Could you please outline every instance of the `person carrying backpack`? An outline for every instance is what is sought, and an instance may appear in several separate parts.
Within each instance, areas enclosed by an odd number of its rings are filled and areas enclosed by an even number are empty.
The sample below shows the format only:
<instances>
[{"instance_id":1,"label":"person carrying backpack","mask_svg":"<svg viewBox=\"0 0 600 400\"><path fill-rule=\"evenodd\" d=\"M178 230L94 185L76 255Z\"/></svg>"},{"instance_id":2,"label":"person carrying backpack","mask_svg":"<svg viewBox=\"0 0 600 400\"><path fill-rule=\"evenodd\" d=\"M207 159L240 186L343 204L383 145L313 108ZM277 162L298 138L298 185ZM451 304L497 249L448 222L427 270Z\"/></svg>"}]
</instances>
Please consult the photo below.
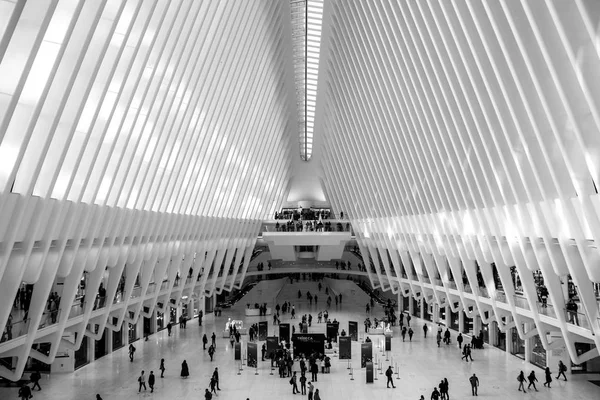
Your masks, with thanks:
<instances>
[{"instance_id":1,"label":"person carrying backpack","mask_svg":"<svg viewBox=\"0 0 600 400\"><path fill-rule=\"evenodd\" d=\"M518 390L523 392L526 393L525 386L524 388L524 383L526 379L523 371L521 371L517 377L517 381L519 382Z\"/></svg>"},{"instance_id":2,"label":"person carrying backpack","mask_svg":"<svg viewBox=\"0 0 600 400\"><path fill-rule=\"evenodd\" d=\"M565 364L561 361L559 361L558 369L559 371L558 376L555 378L558 380L562 374L563 377L566 382L567 380L565 373L567 370L567 368Z\"/></svg>"}]
</instances>

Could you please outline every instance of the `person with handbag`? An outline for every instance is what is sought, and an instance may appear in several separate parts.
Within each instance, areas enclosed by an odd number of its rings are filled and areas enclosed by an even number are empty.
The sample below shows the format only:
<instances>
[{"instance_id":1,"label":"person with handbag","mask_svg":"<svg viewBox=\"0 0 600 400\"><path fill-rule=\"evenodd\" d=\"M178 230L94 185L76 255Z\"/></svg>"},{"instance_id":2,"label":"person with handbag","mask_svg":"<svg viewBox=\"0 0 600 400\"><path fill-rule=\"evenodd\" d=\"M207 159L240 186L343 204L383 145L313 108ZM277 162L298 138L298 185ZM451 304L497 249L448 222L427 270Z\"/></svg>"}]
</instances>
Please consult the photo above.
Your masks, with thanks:
<instances>
[{"instance_id":1,"label":"person with handbag","mask_svg":"<svg viewBox=\"0 0 600 400\"><path fill-rule=\"evenodd\" d=\"M565 373L567 370L567 368L565 364L561 361L559 361L558 369L559 371L558 376L555 378L558 380L562 374L563 377L566 382L567 380Z\"/></svg>"}]
</instances>

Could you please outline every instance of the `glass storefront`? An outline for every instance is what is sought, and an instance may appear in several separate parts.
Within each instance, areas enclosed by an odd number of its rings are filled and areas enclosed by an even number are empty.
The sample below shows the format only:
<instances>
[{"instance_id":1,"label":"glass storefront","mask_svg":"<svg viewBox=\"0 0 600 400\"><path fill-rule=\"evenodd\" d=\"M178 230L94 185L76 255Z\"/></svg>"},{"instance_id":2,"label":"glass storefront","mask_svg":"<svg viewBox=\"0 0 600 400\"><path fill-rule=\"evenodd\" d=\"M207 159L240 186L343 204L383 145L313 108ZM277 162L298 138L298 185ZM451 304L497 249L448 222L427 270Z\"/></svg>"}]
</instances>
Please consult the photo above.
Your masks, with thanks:
<instances>
[{"instance_id":1,"label":"glass storefront","mask_svg":"<svg viewBox=\"0 0 600 400\"><path fill-rule=\"evenodd\" d=\"M159 331L165 328L164 313L158 312L157 310L156 315L156 321L157 331Z\"/></svg>"},{"instance_id":2,"label":"glass storefront","mask_svg":"<svg viewBox=\"0 0 600 400\"><path fill-rule=\"evenodd\" d=\"M464 320L463 333L466 334L473 334L473 319L468 317L466 313L464 311L463 314Z\"/></svg>"},{"instance_id":3,"label":"glass storefront","mask_svg":"<svg viewBox=\"0 0 600 400\"><path fill-rule=\"evenodd\" d=\"M407 297L403 297L403 301L402 303L403 307L403 311L408 312L410 308L410 297L406 296Z\"/></svg>"},{"instance_id":4,"label":"glass storefront","mask_svg":"<svg viewBox=\"0 0 600 400\"><path fill-rule=\"evenodd\" d=\"M75 369L81 368L81 367L86 365L89 363L88 346L88 337L84 337L80 347L75 352Z\"/></svg>"},{"instance_id":5,"label":"glass storefront","mask_svg":"<svg viewBox=\"0 0 600 400\"><path fill-rule=\"evenodd\" d=\"M52 370L50 365L36 359L29 357L26 366L26 370L38 370L41 372L49 372ZM36 350L41 353L45 355L49 355L51 347L51 343L41 343L32 345L32 349Z\"/></svg>"},{"instance_id":6,"label":"glass storefront","mask_svg":"<svg viewBox=\"0 0 600 400\"><path fill-rule=\"evenodd\" d=\"M491 326L494 330L496 334L495 336L495 340L493 344L496 347L504 351L506 351L506 333L501 331L498 326L498 323L495 321L493 321ZM505 318L502 318L502 322L505 323Z\"/></svg>"},{"instance_id":7,"label":"glass storefront","mask_svg":"<svg viewBox=\"0 0 600 400\"><path fill-rule=\"evenodd\" d=\"M531 358L530 362L535 365L541 368L545 368L547 365L547 358L546 360L547 354L545 349L544 349L539 335L535 335L534 337L530 339L531 349Z\"/></svg>"},{"instance_id":8,"label":"glass storefront","mask_svg":"<svg viewBox=\"0 0 600 400\"><path fill-rule=\"evenodd\" d=\"M98 359L102 357L107 354L106 331L106 329L100 340L96 340L95 343L95 359Z\"/></svg>"},{"instance_id":9,"label":"glass storefront","mask_svg":"<svg viewBox=\"0 0 600 400\"><path fill-rule=\"evenodd\" d=\"M113 350L114 351L124 346L123 339L123 327L122 325L121 330L112 332ZM113 318L113 324L116 325L118 321L118 318L114 317Z\"/></svg>"},{"instance_id":10,"label":"glass storefront","mask_svg":"<svg viewBox=\"0 0 600 400\"><path fill-rule=\"evenodd\" d=\"M137 340L138 340L137 333L137 324L133 324L129 323L128 326L128 339L129 343L131 343Z\"/></svg>"},{"instance_id":11,"label":"glass storefront","mask_svg":"<svg viewBox=\"0 0 600 400\"><path fill-rule=\"evenodd\" d=\"M424 314L423 318L426 320L433 322L433 313L432 309L433 305L426 302L424 304Z\"/></svg>"},{"instance_id":12,"label":"glass storefront","mask_svg":"<svg viewBox=\"0 0 600 400\"><path fill-rule=\"evenodd\" d=\"M418 317L420 317L420 301L414 298L412 299L413 303L413 316Z\"/></svg>"},{"instance_id":13,"label":"glass storefront","mask_svg":"<svg viewBox=\"0 0 600 400\"><path fill-rule=\"evenodd\" d=\"M600 373L600 357L596 357L581 364L577 364L571 363L571 373ZM575 347L578 357L594 349L596 347L592 344L575 342Z\"/></svg>"},{"instance_id":14,"label":"glass storefront","mask_svg":"<svg viewBox=\"0 0 600 400\"><path fill-rule=\"evenodd\" d=\"M460 327L459 326L459 312L454 312L450 311L450 328L454 330L458 331Z\"/></svg>"},{"instance_id":15,"label":"glass storefront","mask_svg":"<svg viewBox=\"0 0 600 400\"><path fill-rule=\"evenodd\" d=\"M518 332L516 328L511 328L511 354L512 354L522 359L525 359L525 341L520 338L518 334Z\"/></svg>"},{"instance_id":16,"label":"glass storefront","mask_svg":"<svg viewBox=\"0 0 600 400\"><path fill-rule=\"evenodd\" d=\"M445 306L441 306L440 308L439 306L439 312L438 314L439 318L439 322L447 326L449 325L447 321L446 320L446 308Z\"/></svg>"},{"instance_id":17,"label":"glass storefront","mask_svg":"<svg viewBox=\"0 0 600 400\"><path fill-rule=\"evenodd\" d=\"M144 337L151 335L153 333L152 324L151 318L144 317L143 320L143 331Z\"/></svg>"}]
</instances>

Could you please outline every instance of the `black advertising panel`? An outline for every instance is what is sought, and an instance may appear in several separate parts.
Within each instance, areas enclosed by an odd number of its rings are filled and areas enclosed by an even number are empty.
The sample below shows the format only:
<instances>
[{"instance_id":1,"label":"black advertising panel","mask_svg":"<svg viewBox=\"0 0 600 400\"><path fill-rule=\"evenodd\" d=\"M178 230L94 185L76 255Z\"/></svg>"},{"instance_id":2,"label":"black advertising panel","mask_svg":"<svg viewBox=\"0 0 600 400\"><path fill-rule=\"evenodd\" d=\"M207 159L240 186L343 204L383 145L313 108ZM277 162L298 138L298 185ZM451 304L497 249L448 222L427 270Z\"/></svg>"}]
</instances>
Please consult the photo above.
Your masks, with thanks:
<instances>
[{"instance_id":1,"label":"black advertising panel","mask_svg":"<svg viewBox=\"0 0 600 400\"><path fill-rule=\"evenodd\" d=\"M349 321L349 327L348 331L352 341L358 341L358 322L354 321Z\"/></svg>"},{"instance_id":2,"label":"black advertising panel","mask_svg":"<svg viewBox=\"0 0 600 400\"><path fill-rule=\"evenodd\" d=\"M391 339L392 337L388 335L386 335L385 338L385 351L391 351Z\"/></svg>"},{"instance_id":3,"label":"black advertising panel","mask_svg":"<svg viewBox=\"0 0 600 400\"><path fill-rule=\"evenodd\" d=\"M347 360L351 359L351 338L348 336L340 336L339 339L339 359L342 360Z\"/></svg>"},{"instance_id":4,"label":"black advertising panel","mask_svg":"<svg viewBox=\"0 0 600 400\"><path fill-rule=\"evenodd\" d=\"M365 366L366 368L366 383L373 383L374 381L374 367L372 362L367 362Z\"/></svg>"},{"instance_id":5,"label":"black advertising panel","mask_svg":"<svg viewBox=\"0 0 600 400\"><path fill-rule=\"evenodd\" d=\"M273 358L278 348L279 340L277 336L273 336L271 337L267 337L266 341L267 349L267 358Z\"/></svg>"},{"instance_id":6,"label":"black advertising panel","mask_svg":"<svg viewBox=\"0 0 600 400\"><path fill-rule=\"evenodd\" d=\"M279 337L281 341L284 341L289 342L290 338L290 324L288 323L281 323L283 324L279 324Z\"/></svg>"},{"instance_id":7,"label":"black advertising panel","mask_svg":"<svg viewBox=\"0 0 600 400\"><path fill-rule=\"evenodd\" d=\"M248 367L255 368L257 367L257 344L255 343L249 342L247 345L247 363Z\"/></svg>"},{"instance_id":8,"label":"black advertising panel","mask_svg":"<svg viewBox=\"0 0 600 400\"><path fill-rule=\"evenodd\" d=\"M260 321L258 324L258 336L260 341L263 341L267 339L268 333L268 322L266 321Z\"/></svg>"},{"instance_id":9,"label":"black advertising panel","mask_svg":"<svg viewBox=\"0 0 600 400\"><path fill-rule=\"evenodd\" d=\"M241 360L241 343L237 342L236 342L234 346L234 360Z\"/></svg>"},{"instance_id":10,"label":"black advertising panel","mask_svg":"<svg viewBox=\"0 0 600 400\"><path fill-rule=\"evenodd\" d=\"M372 342L361 343L361 368L365 367L367 362L372 362Z\"/></svg>"},{"instance_id":11,"label":"black advertising panel","mask_svg":"<svg viewBox=\"0 0 600 400\"><path fill-rule=\"evenodd\" d=\"M292 339L293 343L294 356L298 355L303 354L307 357L314 353L323 355L325 352L325 334L294 334Z\"/></svg>"},{"instance_id":12,"label":"black advertising panel","mask_svg":"<svg viewBox=\"0 0 600 400\"><path fill-rule=\"evenodd\" d=\"M328 340L336 341L337 333L337 325L332 323L327 323L326 327L326 331Z\"/></svg>"}]
</instances>

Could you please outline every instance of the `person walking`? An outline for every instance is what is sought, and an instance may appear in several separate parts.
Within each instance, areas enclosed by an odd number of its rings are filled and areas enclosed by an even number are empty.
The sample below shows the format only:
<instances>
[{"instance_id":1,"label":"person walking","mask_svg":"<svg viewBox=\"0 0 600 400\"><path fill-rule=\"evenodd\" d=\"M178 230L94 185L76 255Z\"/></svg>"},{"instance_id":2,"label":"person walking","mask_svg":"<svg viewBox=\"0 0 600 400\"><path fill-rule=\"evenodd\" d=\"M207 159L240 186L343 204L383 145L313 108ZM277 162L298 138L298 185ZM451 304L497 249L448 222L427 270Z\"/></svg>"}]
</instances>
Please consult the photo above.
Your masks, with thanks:
<instances>
[{"instance_id":1,"label":"person walking","mask_svg":"<svg viewBox=\"0 0 600 400\"><path fill-rule=\"evenodd\" d=\"M449 384L447 378L445 378L440 382L439 389L440 389L441 399L445 400L449 400Z\"/></svg>"},{"instance_id":2,"label":"person walking","mask_svg":"<svg viewBox=\"0 0 600 400\"><path fill-rule=\"evenodd\" d=\"M298 387L297 384L297 378L295 370L290 380L290 384L291 384L293 388L293 394L299 393Z\"/></svg>"},{"instance_id":3,"label":"person walking","mask_svg":"<svg viewBox=\"0 0 600 400\"><path fill-rule=\"evenodd\" d=\"M520 371L519 375L517 376L517 380L519 383L518 390L523 392L526 393L526 391L524 385L525 379L526 381L525 376L523 371Z\"/></svg>"},{"instance_id":4,"label":"person walking","mask_svg":"<svg viewBox=\"0 0 600 400\"><path fill-rule=\"evenodd\" d=\"M567 368L565 364L561 361L559 361L558 369L559 371L558 376L555 378L558 380L562 374L563 377L566 382L567 380L565 373L567 370Z\"/></svg>"},{"instance_id":5,"label":"person walking","mask_svg":"<svg viewBox=\"0 0 600 400\"><path fill-rule=\"evenodd\" d=\"M440 392L439 392L437 387L434 387L433 391L431 395L431 400L439 400L440 396Z\"/></svg>"},{"instance_id":6,"label":"person walking","mask_svg":"<svg viewBox=\"0 0 600 400\"><path fill-rule=\"evenodd\" d=\"M414 332L412 328L410 328L408 329L409 341L412 341L412 339Z\"/></svg>"},{"instance_id":7,"label":"person walking","mask_svg":"<svg viewBox=\"0 0 600 400\"><path fill-rule=\"evenodd\" d=\"M314 400L313 397L314 386L311 381L310 383L309 381L308 386L308 400Z\"/></svg>"},{"instance_id":8,"label":"person walking","mask_svg":"<svg viewBox=\"0 0 600 400\"><path fill-rule=\"evenodd\" d=\"M462 349L463 338L462 333L459 333L457 337L457 342L460 350L461 349Z\"/></svg>"},{"instance_id":9,"label":"person walking","mask_svg":"<svg viewBox=\"0 0 600 400\"><path fill-rule=\"evenodd\" d=\"M213 361L214 353L215 353L215 349L213 345L211 344L209 347L208 352L211 359L211 363Z\"/></svg>"},{"instance_id":10,"label":"person walking","mask_svg":"<svg viewBox=\"0 0 600 400\"><path fill-rule=\"evenodd\" d=\"M198 316L199 327L200 326L202 326L203 312L203 310L200 310Z\"/></svg>"},{"instance_id":11,"label":"person walking","mask_svg":"<svg viewBox=\"0 0 600 400\"><path fill-rule=\"evenodd\" d=\"M101 394L96 394L96 400L103 400L101 396L99 395Z\"/></svg>"},{"instance_id":12,"label":"person walking","mask_svg":"<svg viewBox=\"0 0 600 400\"><path fill-rule=\"evenodd\" d=\"M210 389L205 389L205 395L204 393L205 399L206 400L212 400L212 393L208 390Z\"/></svg>"},{"instance_id":13,"label":"person walking","mask_svg":"<svg viewBox=\"0 0 600 400\"><path fill-rule=\"evenodd\" d=\"M395 386L393 380L393 373L392 368L393 367L389 366L385 374L387 378L387 388L389 388L391 382L392 387L395 388Z\"/></svg>"},{"instance_id":14,"label":"person walking","mask_svg":"<svg viewBox=\"0 0 600 400\"><path fill-rule=\"evenodd\" d=\"M135 354L136 348L132 345L134 344L130 344L129 347L129 357L131 362L133 362L134 356L134 352Z\"/></svg>"},{"instance_id":15,"label":"person walking","mask_svg":"<svg viewBox=\"0 0 600 400\"><path fill-rule=\"evenodd\" d=\"M185 379L185 378L189 377L189 369L186 361L185 359L182 363L181 372L180 376Z\"/></svg>"},{"instance_id":16,"label":"person walking","mask_svg":"<svg viewBox=\"0 0 600 400\"><path fill-rule=\"evenodd\" d=\"M19 388L18 395L22 400L29 400L32 396L32 392L28 385L26 383Z\"/></svg>"},{"instance_id":17,"label":"person walking","mask_svg":"<svg viewBox=\"0 0 600 400\"><path fill-rule=\"evenodd\" d=\"M204 334L202 339L203 345L203 350L206 350L206 346L208 342L208 338L207 338L206 334Z\"/></svg>"},{"instance_id":18,"label":"person walking","mask_svg":"<svg viewBox=\"0 0 600 400\"><path fill-rule=\"evenodd\" d=\"M405 340L406 335L407 331L407 328L405 327L403 327L401 331L402 339L403 343Z\"/></svg>"},{"instance_id":19,"label":"person walking","mask_svg":"<svg viewBox=\"0 0 600 400\"><path fill-rule=\"evenodd\" d=\"M312 399L317 400L321 400L320 393L319 394L319 389L316 389L314 394L314 398Z\"/></svg>"},{"instance_id":20,"label":"person walking","mask_svg":"<svg viewBox=\"0 0 600 400\"><path fill-rule=\"evenodd\" d=\"M162 358L160 364L159 369L161 372L161 378L164 378L165 365L164 364L164 358Z\"/></svg>"},{"instance_id":21,"label":"person walking","mask_svg":"<svg viewBox=\"0 0 600 400\"><path fill-rule=\"evenodd\" d=\"M213 345L216 349L216 336L214 332L213 332L211 336L212 343L212 347Z\"/></svg>"},{"instance_id":22,"label":"person walking","mask_svg":"<svg viewBox=\"0 0 600 400\"><path fill-rule=\"evenodd\" d=\"M550 385L552 381L552 374L549 367L546 367L545 370L545 381L544 386L550 388Z\"/></svg>"},{"instance_id":23,"label":"person walking","mask_svg":"<svg viewBox=\"0 0 600 400\"><path fill-rule=\"evenodd\" d=\"M172 325L171 322L168 322L167 326L168 336L171 336L172 329Z\"/></svg>"},{"instance_id":24,"label":"person walking","mask_svg":"<svg viewBox=\"0 0 600 400\"><path fill-rule=\"evenodd\" d=\"M214 376L212 376L209 384L211 391L211 393L215 393L218 397L218 395L216 391L216 381Z\"/></svg>"},{"instance_id":25,"label":"person walking","mask_svg":"<svg viewBox=\"0 0 600 400\"><path fill-rule=\"evenodd\" d=\"M39 384L39 382L41 378L41 374L38 369L31 374L30 379L33 384L33 385L31 389L33 391L37 387L39 391L41 391L41 387Z\"/></svg>"},{"instance_id":26,"label":"person walking","mask_svg":"<svg viewBox=\"0 0 600 400\"><path fill-rule=\"evenodd\" d=\"M138 378L139 388L138 392L141 392L141 388L144 387L144 390L147 390L146 383L146 378L144 374L144 369L143 371L142 369L141 374Z\"/></svg>"},{"instance_id":27,"label":"person walking","mask_svg":"<svg viewBox=\"0 0 600 400\"><path fill-rule=\"evenodd\" d=\"M440 347L440 345L442 338L441 332L438 331L436 337L437 346Z\"/></svg>"},{"instance_id":28,"label":"person walking","mask_svg":"<svg viewBox=\"0 0 600 400\"><path fill-rule=\"evenodd\" d=\"M151 390L151 393L153 393L153 391L155 383L155 376L153 373L153 371L151 371L149 376L148 379L148 384Z\"/></svg>"},{"instance_id":29,"label":"person walking","mask_svg":"<svg viewBox=\"0 0 600 400\"><path fill-rule=\"evenodd\" d=\"M535 375L535 371L532 370L528 376L528 379L529 383L527 389L530 389L532 385L535 391L539 391L538 390L536 387L535 382L538 381Z\"/></svg>"},{"instance_id":30,"label":"person walking","mask_svg":"<svg viewBox=\"0 0 600 400\"><path fill-rule=\"evenodd\" d=\"M469 378L472 390L472 395L474 396L478 396L478 392L479 380L475 373Z\"/></svg>"},{"instance_id":31,"label":"person walking","mask_svg":"<svg viewBox=\"0 0 600 400\"><path fill-rule=\"evenodd\" d=\"M427 337L428 327L425 323L423 326L424 338L426 338ZM407 322L409 318L408 317L410 316L407 316Z\"/></svg>"},{"instance_id":32,"label":"person walking","mask_svg":"<svg viewBox=\"0 0 600 400\"><path fill-rule=\"evenodd\" d=\"M313 382L317 382L318 367L315 361L314 363L314 360L310 367L311 373L312 374L311 378Z\"/></svg>"},{"instance_id":33,"label":"person walking","mask_svg":"<svg viewBox=\"0 0 600 400\"><path fill-rule=\"evenodd\" d=\"M213 375L212 377L214 378L217 390L221 390L219 384L219 377L218 368L216 367L213 373Z\"/></svg>"},{"instance_id":34,"label":"person walking","mask_svg":"<svg viewBox=\"0 0 600 400\"><path fill-rule=\"evenodd\" d=\"M302 395L306 395L306 383L307 379L304 372L301 372L301 375L299 379L300 381L301 393Z\"/></svg>"}]
</instances>

